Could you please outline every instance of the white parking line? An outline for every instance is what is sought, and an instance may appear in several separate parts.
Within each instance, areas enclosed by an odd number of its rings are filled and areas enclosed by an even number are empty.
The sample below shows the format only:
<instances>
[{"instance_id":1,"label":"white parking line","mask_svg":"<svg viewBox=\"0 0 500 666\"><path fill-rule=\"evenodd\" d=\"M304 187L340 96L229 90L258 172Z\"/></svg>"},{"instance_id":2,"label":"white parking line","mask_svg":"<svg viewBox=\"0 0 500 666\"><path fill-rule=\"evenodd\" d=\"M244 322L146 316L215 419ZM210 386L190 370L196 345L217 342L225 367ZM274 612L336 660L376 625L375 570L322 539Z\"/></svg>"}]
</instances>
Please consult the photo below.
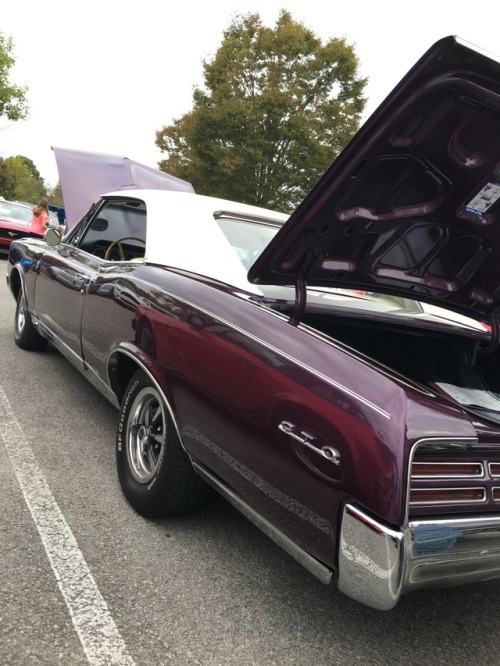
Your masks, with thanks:
<instances>
[{"instance_id":1,"label":"white parking line","mask_svg":"<svg viewBox=\"0 0 500 666\"><path fill-rule=\"evenodd\" d=\"M57 582L68 607L70 615L88 661L93 666L133 666L134 662L131 657L73 535L60 510L25 438L21 427L4 392L0 386L0 435L4 442L22 492L44 546Z\"/></svg>"}]
</instances>

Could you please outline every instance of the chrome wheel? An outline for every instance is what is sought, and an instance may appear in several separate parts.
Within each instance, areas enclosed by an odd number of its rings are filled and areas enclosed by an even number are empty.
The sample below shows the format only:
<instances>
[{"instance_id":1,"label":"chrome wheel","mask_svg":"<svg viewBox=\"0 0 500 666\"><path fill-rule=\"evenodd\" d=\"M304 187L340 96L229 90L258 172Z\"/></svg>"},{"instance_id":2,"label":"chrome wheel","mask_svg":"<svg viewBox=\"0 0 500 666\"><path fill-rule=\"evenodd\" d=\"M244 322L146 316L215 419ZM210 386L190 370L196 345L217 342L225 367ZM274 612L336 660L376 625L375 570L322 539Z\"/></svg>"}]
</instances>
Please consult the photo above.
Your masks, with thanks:
<instances>
[{"instance_id":1,"label":"chrome wheel","mask_svg":"<svg viewBox=\"0 0 500 666\"><path fill-rule=\"evenodd\" d=\"M165 452L167 419L162 401L156 389L150 386L142 389L135 398L131 408L127 425L126 440L127 458L132 475L139 484L148 484L155 476L161 465Z\"/></svg>"},{"instance_id":2,"label":"chrome wheel","mask_svg":"<svg viewBox=\"0 0 500 666\"><path fill-rule=\"evenodd\" d=\"M17 298L17 302L14 323L14 339L18 347L27 350L41 350L47 345L47 339L43 337L39 333L33 324L24 294L21 288Z\"/></svg>"},{"instance_id":3,"label":"chrome wheel","mask_svg":"<svg viewBox=\"0 0 500 666\"><path fill-rule=\"evenodd\" d=\"M17 330L20 334L22 332L25 326L26 321L25 306L25 302L24 295L20 295L20 301L18 306L16 320Z\"/></svg>"},{"instance_id":4,"label":"chrome wheel","mask_svg":"<svg viewBox=\"0 0 500 666\"><path fill-rule=\"evenodd\" d=\"M181 515L199 507L211 490L195 472L179 438L172 410L154 380L138 369L131 378L123 396L117 432L117 444L116 455L118 478L125 497L142 516L155 517Z\"/></svg>"}]
</instances>

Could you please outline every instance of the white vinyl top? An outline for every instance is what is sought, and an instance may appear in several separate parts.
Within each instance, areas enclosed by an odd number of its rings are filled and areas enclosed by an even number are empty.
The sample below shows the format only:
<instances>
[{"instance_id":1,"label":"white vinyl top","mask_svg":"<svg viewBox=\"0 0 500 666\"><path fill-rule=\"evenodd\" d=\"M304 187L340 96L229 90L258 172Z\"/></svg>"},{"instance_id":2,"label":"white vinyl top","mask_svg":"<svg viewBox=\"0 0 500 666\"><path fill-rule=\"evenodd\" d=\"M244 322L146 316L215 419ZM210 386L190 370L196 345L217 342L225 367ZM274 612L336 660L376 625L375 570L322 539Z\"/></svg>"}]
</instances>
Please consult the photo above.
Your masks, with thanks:
<instances>
[{"instance_id":1,"label":"white vinyl top","mask_svg":"<svg viewBox=\"0 0 500 666\"><path fill-rule=\"evenodd\" d=\"M182 269L215 279L241 289L260 294L260 290L247 281L247 271L216 222L215 215L218 211L262 217L282 223L288 219L288 215L274 211L249 205L187 192L156 190L134 189L116 191L102 196L131 197L145 202L147 214L147 228L145 261L166 266Z\"/></svg>"}]
</instances>

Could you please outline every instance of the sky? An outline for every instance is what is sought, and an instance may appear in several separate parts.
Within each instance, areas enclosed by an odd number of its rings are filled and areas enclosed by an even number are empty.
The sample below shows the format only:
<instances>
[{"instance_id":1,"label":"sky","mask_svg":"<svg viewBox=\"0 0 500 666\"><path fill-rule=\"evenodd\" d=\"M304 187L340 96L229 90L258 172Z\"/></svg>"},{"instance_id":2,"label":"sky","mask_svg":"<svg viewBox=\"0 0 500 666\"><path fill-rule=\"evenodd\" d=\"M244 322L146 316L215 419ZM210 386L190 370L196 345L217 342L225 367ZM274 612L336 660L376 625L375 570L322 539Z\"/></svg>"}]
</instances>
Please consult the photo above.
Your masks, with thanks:
<instances>
[{"instance_id":1,"label":"sky","mask_svg":"<svg viewBox=\"0 0 500 666\"><path fill-rule=\"evenodd\" d=\"M10 82L27 87L28 120L13 122L0 118L0 157L23 155L32 160L49 187L57 185L58 177L52 146L120 155L154 167L165 157L155 145L155 133L191 110L193 89L203 84L203 61L211 61L222 41L224 32L236 17L256 11L267 26L274 26L281 9L286 10L324 41L340 37L353 46L360 62L360 75L368 77L365 94L368 99L365 116L370 115L414 63L434 42L448 35L456 35L487 51L500 55L499 33L500 5L497 0L422 0L413 6L403 0L220 0L182 0L176 3L159 0L87 0L79 4L67 0L3 0L0 12L0 32L13 40L15 64L10 73Z\"/></svg>"}]
</instances>

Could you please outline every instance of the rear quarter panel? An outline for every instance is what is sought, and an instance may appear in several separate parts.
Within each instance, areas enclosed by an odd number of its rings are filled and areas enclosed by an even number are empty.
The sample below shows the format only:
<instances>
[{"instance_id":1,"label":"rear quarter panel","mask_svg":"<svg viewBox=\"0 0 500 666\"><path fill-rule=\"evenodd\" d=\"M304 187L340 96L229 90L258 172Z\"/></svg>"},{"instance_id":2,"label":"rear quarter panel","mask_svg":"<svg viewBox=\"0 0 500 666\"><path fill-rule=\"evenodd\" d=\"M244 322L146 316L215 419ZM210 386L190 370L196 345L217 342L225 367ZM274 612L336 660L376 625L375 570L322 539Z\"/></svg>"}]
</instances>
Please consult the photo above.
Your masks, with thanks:
<instances>
[{"instance_id":1,"label":"rear quarter panel","mask_svg":"<svg viewBox=\"0 0 500 666\"><path fill-rule=\"evenodd\" d=\"M435 407L435 398L386 373L350 351L304 327L292 326L286 319L249 300L249 296L206 281L164 269L142 267L136 272L142 283L142 305L134 313L147 321L152 333L154 361L171 397L184 444L191 455L209 468L262 515L278 526L282 531L325 562L331 560L340 506L345 499L353 499L392 524L402 524L405 514L407 470L410 447L415 439L429 435L429 427L436 436L471 436L472 428L469 420L450 406ZM339 451L340 465L336 466L282 432L278 427L284 420L294 424L298 432L307 431L319 446L330 445ZM131 328L140 330L138 320Z\"/></svg>"}]
</instances>

